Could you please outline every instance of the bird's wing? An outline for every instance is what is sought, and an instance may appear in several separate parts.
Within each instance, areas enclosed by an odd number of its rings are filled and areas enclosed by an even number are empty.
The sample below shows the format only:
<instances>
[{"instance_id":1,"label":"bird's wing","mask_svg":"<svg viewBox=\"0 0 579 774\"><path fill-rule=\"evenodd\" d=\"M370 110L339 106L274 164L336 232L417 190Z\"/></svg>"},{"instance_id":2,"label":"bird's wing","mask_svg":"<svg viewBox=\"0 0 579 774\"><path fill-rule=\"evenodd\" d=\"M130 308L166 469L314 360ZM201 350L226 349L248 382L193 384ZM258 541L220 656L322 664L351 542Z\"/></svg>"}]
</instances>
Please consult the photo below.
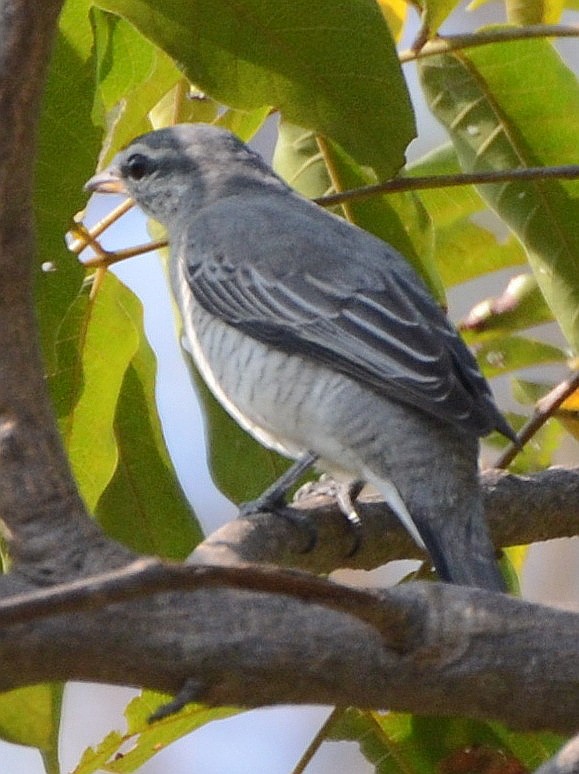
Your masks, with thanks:
<instances>
[{"instance_id":1,"label":"bird's wing","mask_svg":"<svg viewBox=\"0 0 579 774\"><path fill-rule=\"evenodd\" d=\"M498 411L474 358L403 258L382 242L356 229L344 232L341 220L325 216L319 226L317 216L313 226L299 220L290 240L266 238L257 224L248 234L238 233L236 242L222 219L220 233L205 241L199 222L191 228L187 242L187 279L195 298L206 310L250 336L286 352L306 356L369 386L377 393L411 405L478 435L485 435L495 428L512 437L512 431ZM339 237L347 233L345 244Z\"/></svg>"}]
</instances>

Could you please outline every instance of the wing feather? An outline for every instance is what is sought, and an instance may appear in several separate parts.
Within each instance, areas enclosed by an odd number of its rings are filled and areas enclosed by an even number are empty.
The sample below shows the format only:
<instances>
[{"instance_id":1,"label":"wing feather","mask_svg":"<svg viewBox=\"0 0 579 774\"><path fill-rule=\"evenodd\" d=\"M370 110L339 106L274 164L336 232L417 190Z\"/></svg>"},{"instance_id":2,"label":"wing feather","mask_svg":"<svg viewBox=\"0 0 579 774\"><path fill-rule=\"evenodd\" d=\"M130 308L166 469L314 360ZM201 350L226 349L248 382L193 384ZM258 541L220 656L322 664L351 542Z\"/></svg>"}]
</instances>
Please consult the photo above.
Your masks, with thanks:
<instances>
[{"instance_id":1,"label":"wing feather","mask_svg":"<svg viewBox=\"0 0 579 774\"><path fill-rule=\"evenodd\" d=\"M221 203L218 213L207 211L194 219L178 252L187 256L187 277L194 296L205 309L250 336L284 350L309 357L367 385L377 393L415 407L482 436L495 428L512 438L512 431L494 404L488 385L481 375L474 358L406 261L385 243L290 194L284 200L286 216L284 235L293 227L292 239L272 240L272 222L279 222L279 210L268 200L244 203L241 216L239 203Z\"/></svg>"}]
</instances>

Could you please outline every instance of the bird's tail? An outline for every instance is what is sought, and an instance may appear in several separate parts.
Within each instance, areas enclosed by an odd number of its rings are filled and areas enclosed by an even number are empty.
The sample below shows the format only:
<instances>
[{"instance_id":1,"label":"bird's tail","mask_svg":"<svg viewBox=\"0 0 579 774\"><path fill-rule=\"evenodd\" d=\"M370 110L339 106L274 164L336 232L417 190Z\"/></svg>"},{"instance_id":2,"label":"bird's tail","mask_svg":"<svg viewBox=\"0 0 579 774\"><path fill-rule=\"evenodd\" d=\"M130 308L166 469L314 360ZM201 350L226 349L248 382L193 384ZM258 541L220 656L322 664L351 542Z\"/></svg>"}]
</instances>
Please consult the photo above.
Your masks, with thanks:
<instances>
[{"instance_id":1,"label":"bird's tail","mask_svg":"<svg viewBox=\"0 0 579 774\"><path fill-rule=\"evenodd\" d=\"M443 581L463 585L474 586L497 592L506 592L506 586L498 566L493 545L488 532L481 497L469 497L469 503L460 503L460 510L454 502L445 513L430 514L422 509L412 508L411 512L413 521L429 553L439 578Z\"/></svg>"}]
</instances>

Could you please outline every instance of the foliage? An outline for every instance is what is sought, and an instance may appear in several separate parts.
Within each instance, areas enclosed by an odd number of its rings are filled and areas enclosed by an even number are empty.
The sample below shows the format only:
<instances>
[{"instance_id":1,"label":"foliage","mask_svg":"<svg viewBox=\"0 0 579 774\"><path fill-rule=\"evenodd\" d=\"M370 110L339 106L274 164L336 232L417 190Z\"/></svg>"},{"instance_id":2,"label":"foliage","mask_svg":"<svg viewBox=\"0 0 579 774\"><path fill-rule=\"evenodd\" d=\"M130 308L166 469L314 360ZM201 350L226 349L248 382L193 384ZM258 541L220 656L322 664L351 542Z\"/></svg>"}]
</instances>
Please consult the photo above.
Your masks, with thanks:
<instances>
[{"instance_id":1,"label":"foliage","mask_svg":"<svg viewBox=\"0 0 579 774\"><path fill-rule=\"evenodd\" d=\"M86 200L81 187L93 172L99 151L103 163L133 136L150 128L182 120L219 122L249 140L273 113L280 118L274 164L302 194L314 197L379 181L397 174L408 177L571 163L575 158L579 89L576 79L549 39L506 41L419 60L421 87L431 110L447 129L450 142L404 167L404 154L416 131L408 85L395 48L413 7L398 0L294 0L290 3L260 0L66 0L49 77L39 138L36 192L38 243L37 305L50 386L64 438L82 494L107 532L137 549L179 559L187 555L201 535L172 468L154 403L154 358L144 334L140 303L111 275L92 287L76 258L65 248L64 237ZM413 263L442 304L450 287L454 298L473 278L494 275L495 297L504 298L505 273L525 275L505 306L488 299L464 324L467 337L489 379L548 363L562 366L579 344L579 248L577 227L579 180L539 180L378 195L346 204L338 212L395 245ZM349 712L327 738L354 739L378 772L436 772L448 757L476 743L493 748L534 767L554 752L553 740L542 735L512 736L503 729L477 724ZM284 463L243 434L202 389L209 431L211 463L216 481L231 499L241 501L258 493ZM77 771L133 771L158 747L227 712L194 707L153 731L143 722L153 700L148 696L130 707L128 735L113 734L84 756ZM56 748L61 692L57 686L41 686L5 694L0 703L0 733L7 739L40 748L49 772L58 772ZM548 465L565 431L554 419L516 464L519 470ZM420 0L421 37L432 36L443 21L451 29L458 0ZM548 19L539 0L524 4L528 19L510 18L515 23L555 22L566 4L550 3ZM530 411L518 381L513 400L520 399L520 415ZM136 745L128 756L114 758L129 736ZM489 227L489 208L499 217Z\"/></svg>"}]
</instances>

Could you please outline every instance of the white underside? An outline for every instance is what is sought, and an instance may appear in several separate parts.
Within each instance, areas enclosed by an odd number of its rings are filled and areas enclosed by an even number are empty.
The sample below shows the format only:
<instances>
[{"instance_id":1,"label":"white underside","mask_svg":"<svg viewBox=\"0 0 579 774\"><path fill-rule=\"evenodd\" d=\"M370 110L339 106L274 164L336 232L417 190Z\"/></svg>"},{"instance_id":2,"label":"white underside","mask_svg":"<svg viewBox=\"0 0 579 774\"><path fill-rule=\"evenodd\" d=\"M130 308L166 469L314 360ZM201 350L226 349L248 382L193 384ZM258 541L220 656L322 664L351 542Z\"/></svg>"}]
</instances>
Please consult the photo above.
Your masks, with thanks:
<instances>
[{"instance_id":1,"label":"white underside","mask_svg":"<svg viewBox=\"0 0 579 774\"><path fill-rule=\"evenodd\" d=\"M182 315L186 341L186 346L205 382L218 401L239 425L263 445L289 458L298 459L309 451L320 453L316 448L309 449L288 438L275 434L254 421L234 403L222 387L209 362L193 322L193 309L194 299L188 290L185 278L179 276ZM424 544L416 527L395 485L391 480L380 478L363 464L355 464L352 460L352 469L339 463L344 457L343 448L328 449L325 454L321 453L316 467L340 481L349 481L355 479L362 479L373 485L377 489L419 546L425 548ZM254 342L256 347L265 346L258 342Z\"/></svg>"}]
</instances>

